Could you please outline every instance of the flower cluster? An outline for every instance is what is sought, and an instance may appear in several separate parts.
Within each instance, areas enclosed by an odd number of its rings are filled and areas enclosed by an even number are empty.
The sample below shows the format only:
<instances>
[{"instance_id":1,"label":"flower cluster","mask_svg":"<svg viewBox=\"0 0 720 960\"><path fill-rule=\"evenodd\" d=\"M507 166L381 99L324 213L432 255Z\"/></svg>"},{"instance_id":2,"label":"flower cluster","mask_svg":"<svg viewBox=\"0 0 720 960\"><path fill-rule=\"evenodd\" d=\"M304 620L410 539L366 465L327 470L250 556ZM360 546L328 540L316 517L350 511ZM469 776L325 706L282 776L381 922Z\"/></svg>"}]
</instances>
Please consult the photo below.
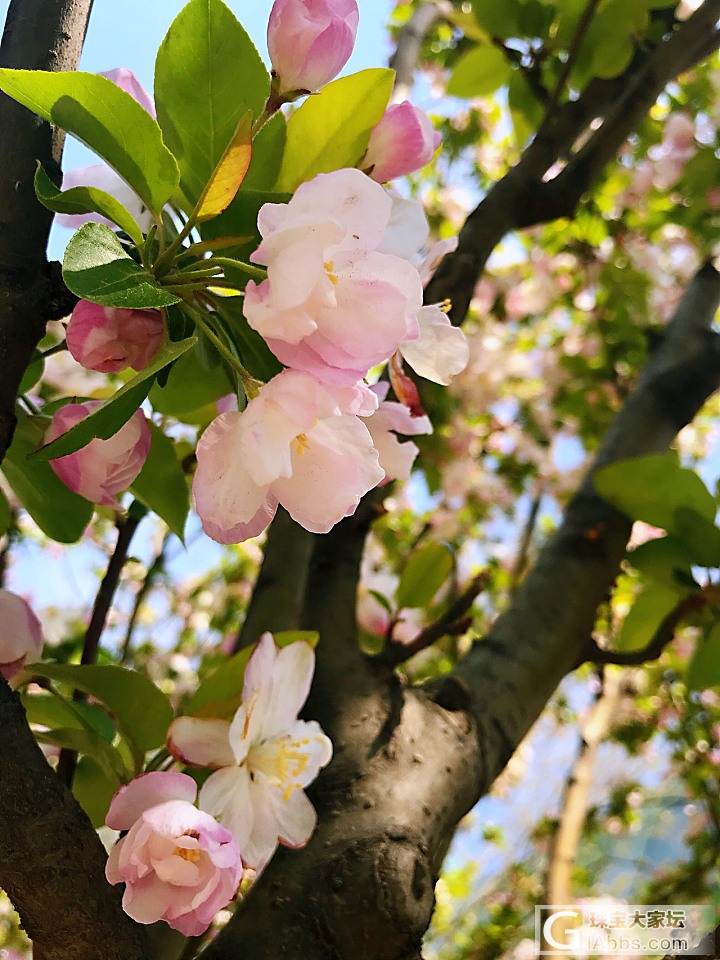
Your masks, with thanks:
<instances>
[{"instance_id":1,"label":"flower cluster","mask_svg":"<svg viewBox=\"0 0 720 960\"><path fill-rule=\"evenodd\" d=\"M314 668L314 650L301 640L279 650L269 632L260 639L245 671L242 702L232 721L208 718L179 717L168 730L168 750L183 763L215 770L200 789L198 810L195 805L197 789L193 778L178 772L146 773L120 789L113 799L106 820L108 827L127 832L112 849L105 872L110 883L125 883L123 907L138 922L149 923L162 919L189 937L203 932L217 912L235 896L244 867L257 873L265 867L279 843L296 848L306 845L316 827L316 812L303 791L331 759L333 746L316 722L296 719L307 697Z\"/></svg>"}]
</instances>

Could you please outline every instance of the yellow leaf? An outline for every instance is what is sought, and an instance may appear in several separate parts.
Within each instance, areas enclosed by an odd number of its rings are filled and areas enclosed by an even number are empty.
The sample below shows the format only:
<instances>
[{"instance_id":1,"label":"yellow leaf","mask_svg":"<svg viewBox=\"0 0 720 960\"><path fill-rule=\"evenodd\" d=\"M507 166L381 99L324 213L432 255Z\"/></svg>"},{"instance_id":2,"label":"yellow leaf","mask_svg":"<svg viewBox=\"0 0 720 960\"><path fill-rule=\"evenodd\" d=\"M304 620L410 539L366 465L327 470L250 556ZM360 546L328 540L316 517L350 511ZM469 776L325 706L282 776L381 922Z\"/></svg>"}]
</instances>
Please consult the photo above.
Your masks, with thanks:
<instances>
[{"instance_id":1,"label":"yellow leaf","mask_svg":"<svg viewBox=\"0 0 720 960\"><path fill-rule=\"evenodd\" d=\"M198 202L196 220L200 222L214 218L224 211L233 199L244 179L250 164L252 152L252 111L247 111L238 124L231 140L224 152Z\"/></svg>"}]
</instances>

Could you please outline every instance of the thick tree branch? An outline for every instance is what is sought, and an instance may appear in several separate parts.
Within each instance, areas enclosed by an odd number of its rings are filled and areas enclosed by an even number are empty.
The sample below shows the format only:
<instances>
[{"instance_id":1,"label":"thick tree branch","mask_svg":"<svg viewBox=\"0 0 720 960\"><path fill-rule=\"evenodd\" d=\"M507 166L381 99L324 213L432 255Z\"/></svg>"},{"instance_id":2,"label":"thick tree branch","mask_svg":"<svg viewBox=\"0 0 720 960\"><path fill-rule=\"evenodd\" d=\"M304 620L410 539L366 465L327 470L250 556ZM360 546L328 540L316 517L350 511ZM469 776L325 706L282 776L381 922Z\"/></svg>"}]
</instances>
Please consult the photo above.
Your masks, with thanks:
<instances>
[{"instance_id":1,"label":"thick tree branch","mask_svg":"<svg viewBox=\"0 0 720 960\"><path fill-rule=\"evenodd\" d=\"M560 680L581 658L600 603L605 600L618 571L630 532L630 522L598 497L593 488L591 471L568 507L562 526L541 552L537 562L518 589L508 610L500 616L487 636L477 644L453 674L434 686L436 700L445 706L468 710L477 725L478 747L485 761L483 792L497 776L546 703ZM680 304L659 347L647 363L636 388L609 430L592 468L620 459L665 450L680 429L690 422L707 397L720 386L720 337L710 330L720 298L720 274L707 264L697 275Z\"/></svg>"},{"instance_id":2,"label":"thick tree branch","mask_svg":"<svg viewBox=\"0 0 720 960\"><path fill-rule=\"evenodd\" d=\"M401 29L398 35L395 51L389 62L389 66L396 71L395 84L392 97L393 102L401 102L407 98L414 83L414 77L420 57L421 48L426 36L432 27L443 14L443 10L448 4L439 0L429 0L417 7L408 21Z\"/></svg>"},{"instance_id":3,"label":"thick tree branch","mask_svg":"<svg viewBox=\"0 0 720 960\"><path fill-rule=\"evenodd\" d=\"M57 316L57 285L45 259L45 252L52 216L36 199L33 184L36 161L40 160L51 175L58 179L64 135L6 96L0 93L0 307L0 419L0 462L10 443L15 424L14 405L20 380L50 317ZM0 50L0 67L61 71L76 69L93 0L11 0Z\"/></svg>"},{"instance_id":4,"label":"thick tree branch","mask_svg":"<svg viewBox=\"0 0 720 960\"><path fill-rule=\"evenodd\" d=\"M720 18L720 0L707 0L696 13L653 47L638 52L626 72L610 80L593 80L578 98L553 111L554 119L538 133L516 166L494 186L468 218L460 232L458 249L445 258L426 289L426 302L439 302L449 297L454 305L451 314L454 323L460 324L466 315L475 286L492 251L508 232L572 215L582 197L670 81L715 50L720 41L715 25ZM573 147L597 120L603 122L586 144L573 155ZM568 163L558 176L546 183L544 177L553 165L568 158Z\"/></svg>"},{"instance_id":5,"label":"thick tree branch","mask_svg":"<svg viewBox=\"0 0 720 960\"><path fill-rule=\"evenodd\" d=\"M48 764L28 727L19 698L0 676L0 816L3 836L0 845L0 887L6 891L21 917L25 929L46 960L87 960L92 957L107 960L149 960L152 955L143 929L122 912L119 887L110 887L104 877L106 853L88 818Z\"/></svg>"}]
</instances>

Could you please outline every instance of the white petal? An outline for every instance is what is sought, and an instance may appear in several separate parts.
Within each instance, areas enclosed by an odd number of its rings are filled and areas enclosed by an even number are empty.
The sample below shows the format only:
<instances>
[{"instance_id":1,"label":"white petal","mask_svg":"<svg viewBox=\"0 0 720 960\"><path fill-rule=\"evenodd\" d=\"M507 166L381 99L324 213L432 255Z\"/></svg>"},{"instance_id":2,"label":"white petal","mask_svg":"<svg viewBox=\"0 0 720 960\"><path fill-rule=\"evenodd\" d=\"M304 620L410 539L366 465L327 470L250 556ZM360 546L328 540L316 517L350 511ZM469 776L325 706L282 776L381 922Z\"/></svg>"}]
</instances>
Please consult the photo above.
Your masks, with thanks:
<instances>
[{"instance_id":1,"label":"white petal","mask_svg":"<svg viewBox=\"0 0 720 960\"><path fill-rule=\"evenodd\" d=\"M263 869L272 856L278 844L279 826L275 812L273 797L274 790L268 785L262 774L256 774L254 779L250 784L249 794L253 812L253 824L251 833L246 842L241 848L241 854L245 863L259 872Z\"/></svg>"},{"instance_id":2,"label":"white petal","mask_svg":"<svg viewBox=\"0 0 720 960\"><path fill-rule=\"evenodd\" d=\"M400 344L400 351L405 359L416 372L427 379L446 386L452 377L464 369L469 359L469 348L464 333L458 328L453 326L448 318L438 306L430 305L422 308L418 314L421 338Z\"/></svg>"},{"instance_id":3,"label":"white petal","mask_svg":"<svg viewBox=\"0 0 720 960\"><path fill-rule=\"evenodd\" d=\"M421 203L415 200L404 198L393 189L386 190L392 201L392 211L386 234L377 251L410 260L416 257L424 246L429 234L429 228L425 212Z\"/></svg>"},{"instance_id":4,"label":"white petal","mask_svg":"<svg viewBox=\"0 0 720 960\"><path fill-rule=\"evenodd\" d=\"M212 815L233 835L245 860L245 850L254 822L254 812L250 796L250 777L246 766L235 766L219 769L210 776L201 788L199 799L200 809Z\"/></svg>"},{"instance_id":5,"label":"white petal","mask_svg":"<svg viewBox=\"0 0 720 960\"><path fill-rule=\"evenodd\" d=\"M317 814L312 804L308 799L303 790L295 790L287 801L277 799L274 805L274 809L278 824L279 840L283 845L296 849L305 846L314 832L317 822Z\"/></svg>"},{"instance_id":6,"label":"white petal","mask_svg":"<svg viewBox=\"0 0 720 960\"><path fill-rule=\"evenodd\" d=\"M62 187L65 190L78 186L87 186L100 189L108 193L124 205L138 224L143 232L147 232L152 222L152 215L136 193L112 168L105 164L97 164L82 168L75 168L64 173ZM56 220L62 226L74 229L87 222L94 222L107 224L114 229L119 228L98 213L72 215L66 214L56 214Z\"/></svg>"},{"instance_id":7,"label":"white petal","mask_svg":"<svg viewBox=\"0 0 720 960\"><path fill-rule=\"evenodd\" d=\"M226 720L214 718L178 717L170 726L167 736L167 747L172 756L185 763L195 766L217 768L227 767L236 763L230 743L230 723Z\"/></svg>"},{"instance_id":8,"label":"white petal","mask_svg":"<svg viewBox=\"0 0 720 960\"><path fill-rule=\"evenodd\" d=\"M296 721L298 713L304 704L309 693L315 665L315 657L313 649L308 643L300 641L280 649L276 659L273 673L271 695L265 706L262 722L262 737L266 738L287 732Z\"/></svg>"}]
</instances>

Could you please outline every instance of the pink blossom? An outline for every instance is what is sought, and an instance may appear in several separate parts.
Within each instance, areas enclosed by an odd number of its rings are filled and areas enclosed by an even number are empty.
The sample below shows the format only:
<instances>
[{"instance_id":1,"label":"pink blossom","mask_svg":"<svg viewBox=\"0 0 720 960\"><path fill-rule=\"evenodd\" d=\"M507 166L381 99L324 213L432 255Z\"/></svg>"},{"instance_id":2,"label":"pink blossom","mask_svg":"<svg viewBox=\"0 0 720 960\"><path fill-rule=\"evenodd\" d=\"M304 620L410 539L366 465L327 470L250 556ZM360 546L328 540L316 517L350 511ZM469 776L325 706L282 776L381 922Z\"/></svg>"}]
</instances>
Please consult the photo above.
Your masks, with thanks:
<instances>
[{"instance_id":1,"label":"pink blossom","mask_svg":"<svg viewBox=\"0 0 720 960\"><path fill-rule=\"evenodd\" d=\"M417 269L402 258L379 250L388 231L393 205L389 194L358 170L346 169L318 176L301 186L288 204L264 204L257 221L263 240L250 260L268 265L268 279L257 285L250 280L245 291L244 311L250 325L264 337L271 349L285 365L309 372L326 382L347 387L363 377L371 367L388 359L401 343L418 337L417 314L422 304L422 285Z\"/></svg>"},{"instance_id":2,"label":"pink blossom","mask_svg":"<svg viewBox=\"0 0 720 960\"><path fill-rule=\"evenodd\" d=\"M50 465L61 481L74 492L99 505L117 506L116 496L130 486L141 471L150 448L151 438L149 426L142 410L138 410L114 435L107 439L95 438L87 445L74 453L50 460ZM56 411L44 438L44 444L50 443L100 406L103 401L88 401L78 404L67 404Z\"/></svg>"},{"instance_id":3,"label":"pink blossom","mask_svg":"<svg viewBox=\"0 0 720 960\"><path fill-rule=\"evenodd\" d=\"M156 112L153 99L140 83L132 70L126 67L119 67L108 71L104 71L99 74L112 82L127 93L154 118L156 118Z\"/></svg>"},{"instance_id":4,"label":"pink blossom","mask_svg":"<svg viewBox=\"0 0 720 960\"><path fill-rule=\"evenodd\" d=\"M401 403L385 400L390 385L384 381L372 387L380 401L377 411L371 414L365 421L379 455L380 466L385 472L384 484L394 479L408 480L418 449L412 441L400 442L398 434L407 436L432 433L432 424L427 416L413 416L408 407Z\"/></svg>"},{"instance_id":5,"label":"pink blossom","mask_svg":"<svg viewBox=\"0 0 720 960\"><path fill-rule=\"evenodd\" d=\"M368 415L377 405L377 400L365 385L349 388L330 388L304 372L286 370L267 383L241 413L228 412L213 420L197 446L198 465L193 486L196 507L206 533L220 543L235 543L257 535L269 524L280 502L296 521L312 532L324 533L345 516L353 513L363 495L384 478L370 434L358 415Z\"/></svg>"},{"instance_id":6,"label":"pink blossom","mask_svg":"<svg viewBox=\"0 0 720 960\"><path fill-rule=\"evenodd\" d=\"M210 815L193 806L198 788L190 776L175 772L152 772L143 775L120 788L112 800L106 822L111 828L127 832L111 850L106 866L106 877L111 884L124 883L123 910L137 922L148 924L163 920L186 936L197 936L205 931L218 911L234 898L242 873L240 852L233 835Z\"/></svg>"},{"instance_id":7,"label":"pink blossom","mask_svg":"<svg viewBox=\"0 0 720 960\"><path fill-rule=\"evenodd\" d=\"M355 0L275 0L270 14L267 34L268 48L274 73L280 78L280 92L315 91L334 78L346 63L353 49L359 18L358 6Z\"/></svg>"},{"instance_id":8,"label":"pink blossom","mask_svg":"<svg viewBox=\"0 0 720 960\"><path fill-rule=\"evenodd\" d=\"M72 356L85 368L105 373L119 372L129 367L139 371L145 368L152 360L158 351L164 339L165 329L162 312L152 309L129 309L104 307L81 299L73 309L66 335L68 349Z\"/></svg>"},{"instance_id":9,"label":"pink blossom","mask_svg":"<svg viewBox=\"0 0 720 960\"><path fill-rule=\"evenodd\" d=\"M297 716L308 695L314 670L314 652L308 644L300 641L278 650L271 633L261 637L245 671L242 702L231 722L220 719L180 717L172 723L168 733L168 749L177 759L193 765L210 767L216 770L205 782L200 793L200 806L218 818L236 837L245 863L259 871L267 864L279 842L294 849L304 846L314 832L317 816L304 791L332 757L332 744L316 722L298 720Z\"/></svg>"},{"instance_id":10,"label":"pink blossom","mask_svg":"<svg viewBox=\"0 0 720 960\"><path fill-rule=\"evenodd\" d=\"M39 620L25 600L9 591L0 588L0 621L2 625L0 632L0 674L9 680L22 669L28 657L33 661L40 655L43 645L42 629Z\"/></svg>"},{"instance_id":11,"label":"pink blossom","mask_svg":"<svg viewBox=\"0 0 720 960\"><path fill-rule=\"evenodd\" d=\"M437 304L425 305L418 313L419 338L401 344L399 348L403 358L421 377L446 386L454 376L464 370L469 360L469 347L464 332L458 327L453 326L442 305Z\"/></svg>"},{"instance_id":12,"label":"pink blossom","mask_svg":"<svg viewBox=\"0 0 720 960\"><path fill-rule=\"evenodd\" d=\"M440 133L434 130L431 121L425 112L407 101L390 106L372 132L362 166L376 182L382 183L413 172L428 164L441 141Z\"/></svg>"}]
</instances>

